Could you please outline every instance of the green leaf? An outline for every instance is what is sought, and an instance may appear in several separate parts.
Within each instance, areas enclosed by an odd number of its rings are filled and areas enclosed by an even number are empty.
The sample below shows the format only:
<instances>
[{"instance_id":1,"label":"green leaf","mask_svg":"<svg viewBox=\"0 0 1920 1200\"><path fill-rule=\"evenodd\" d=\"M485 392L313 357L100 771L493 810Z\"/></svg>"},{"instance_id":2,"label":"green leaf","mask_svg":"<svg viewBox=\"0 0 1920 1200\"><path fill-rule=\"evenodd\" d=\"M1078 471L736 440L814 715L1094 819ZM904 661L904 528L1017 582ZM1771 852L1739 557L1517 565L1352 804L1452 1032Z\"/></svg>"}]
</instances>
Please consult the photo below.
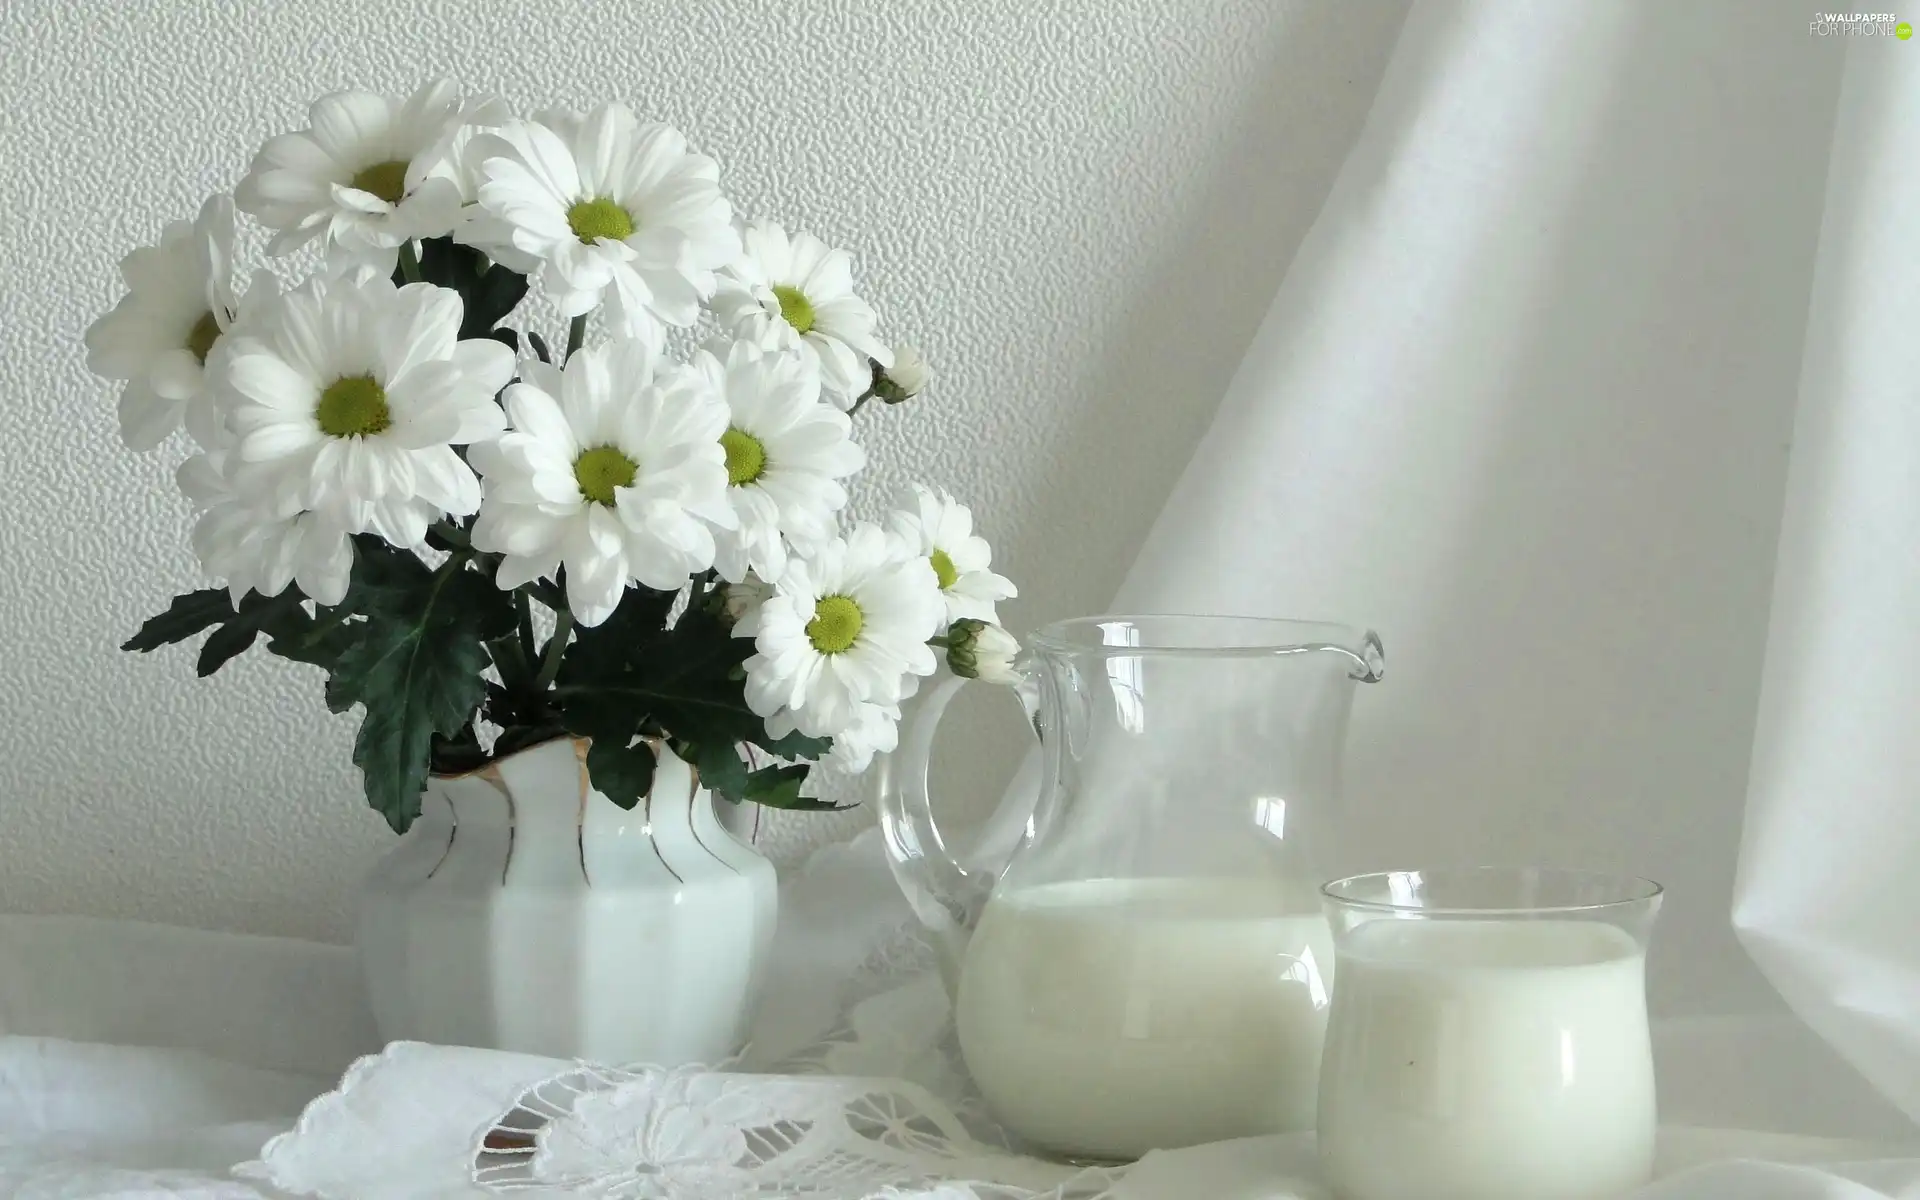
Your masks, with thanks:
<instances>
[{"instance_id":1,"label":"green leaf","mask_svg":"<svg viewBox=\"0 0 1920 1200\"><path fill-rule=\"evenodd\" d=\"M212 634L203 645L197 663L197 674L203 678L209 676L250 647L259 635L258 626L244 620L235 620L224 625Z\"/></svg>"},{"instance_id":2,"label":"green leaf","mask_svg":"<svg viewBox=\"0 0 1920 1200\"><path fill-rule=\"evenodd\" d=\"M776 740L768 736L763 731L760 737L751 739L752 743L776 757L791 761L815 761L831 750L831 739L824 737L811 737L794 732Z\"/></svg>"},{"instance_id":3,"label":"green leaf","mask_svg":"<svg viewBox=\"0 0 1920 1200\"><path fill-rule=\"evenodd\" d=\"M472 725L468 723L453 737L433 736L430 749L430 763L433 771L445 774L460 774L479 769L488 762L488 756L479 743L477 735Z\"/></svg>"},{"instance_id":4,"label":"green leaf","mask_svg":"<svg viewBox=\"0 0 1920 1200\"><path fill-rule=\"evenodd\" d=\"M656 761L652 748L645 743L629 746L613 741L594 741L588 749L587 767L593 787L621 808L631 810L646 795L652 784Z\"/></svg>"},{"instance_id":5,"label":"green leaf","mask_svg":"<svg viewBox=\"0 0 1920 1200\"><path fill-rule=\"evenodd\" d=\"M358 629L363 622L338 608L320 608L318 618L309 615L301 608L296 606L275 618L264 630L271 638L266 650L279 657L320 667L330 672L339 656L358 639Z\"/></svg>"},{"instance_id":6,"label":"green leaf","mask_svg":"<svg viewBox=\"0 0 1920 1200\"><path fill-rule=\"evenodd\" d=\"M243 599L236 614L210 636L202 648L197 665L198 674L203 678L212 674L250 647L262 632L271 633L284 627L294 628L311 621L302 607L303 597L296 589L288 588L276 597L265 597L250 591Z\"/></svg>"},{"instance_id":7,"label":"green leaf","mask_svg":"<svg viewBox=\"0 0 1920 1200\"><path fill-rule=\"evenodd\" d=\"M420 264L422 280L457 292L463 301L463 319L457 336L462 339L486 337L523 299L529 287L527 278L498 264L489 264L482 252L455 242L449 237L425 239L421 244Z\"/></svg>"},{"instance_id":8,"label":"green leaf","mask_svg":"<svg viewBox=\"0 0 1920 1200\"><path fill-rule=\"evenodd\" d=\"M570 647L563 662L563 667L573 667L573 673L605 678L633 668L667 635L664 626L676 594L637 586L629 586L611 615L595 627L576 626L574 646Z\"/></svg>"},{"instance_id":9,"label":"green leaf","mask_svg":"<svg viewBox=\"0 0 1920 1200\"><path fill-rule=\"evenodd\" d=\"M546 724L537 726L517 726L504 729L495 741L492 753L494 758L501 758L567 735L567 731L558 725Z\"/></svg>"},{"instance_id":10,"label":"green leaf","mask_svg":"<svg viewBox=\"0 0 1920 1200\"><path fill-rule=\"evenodd\" d=\"M749 785L749 774L733 743L716 743L688 744L684 743L676 749L695 768L702 784L728 800L737 802L744 798Z\"/></svg>"},{"instance_id":11,"label":"green leaf","mask_svg":"<svg viewBox=\"0 0 1920 1200\"><path fill-rule=\"evenodd\" d=\"M769 767L754 771L748 776L744 798L767 807L795 811L841 811L850 806L840 805L800 795L800 789L811 768L797 765Z\"/></svg>"},{"instance_id":12,"label":"green leaf","mask_svg":"<svg viewBox=\"0 0 1920 1200\"><path fill-rule=\"evenodd\" d=\"M339 608L360 615L403 614L417 609L421 597L433 587L435 573L411 552L397 549L375 535L364 534L353 537L355 557L347 593Z\"/></svg>"},{"instance_id":13,"label":"green leaf","mask_svg":"<svg viewBox=\"0 0 1920 1200\"><path fill-rule=\"evenodd\" d=\"M165 612L147 620L136 634L121 646L122 650L146 653L165 645L181 642L196 635L211 626L223 623L236 615L228 591L223 588L208 588L177 596Z\"/></svg>"},{"instance_id":14,"label":"green leaf","mask_svg":"<svg viewBox=\"0 0 1920 1200\"><path fill-rule=\"evenodd\" d=\"M537 332L529 330L526 334L526 339L542 363L550 364L553 360L546 342Z\"/></svg>"},{"instance_id":15,"label":"green leaf","mask_svg":"<svg viewBox=\"0 0 1920 1200\"><path fill-rule=\"evenodd\" d=\"M508 629L512 624L512 608L505 595L456 557L432 575L426 588L371 589L379 604L359 631L359 640L339 656L325 693L331 710L342 713L356 703L366 709L352 757L364 772L367 798L397 832L404 832L419 813L419 802L430 768L434 735L456 738L485 697L486 640L497 619L487 616L490 604L504 605Z\"/></svg>"}]
</instances>

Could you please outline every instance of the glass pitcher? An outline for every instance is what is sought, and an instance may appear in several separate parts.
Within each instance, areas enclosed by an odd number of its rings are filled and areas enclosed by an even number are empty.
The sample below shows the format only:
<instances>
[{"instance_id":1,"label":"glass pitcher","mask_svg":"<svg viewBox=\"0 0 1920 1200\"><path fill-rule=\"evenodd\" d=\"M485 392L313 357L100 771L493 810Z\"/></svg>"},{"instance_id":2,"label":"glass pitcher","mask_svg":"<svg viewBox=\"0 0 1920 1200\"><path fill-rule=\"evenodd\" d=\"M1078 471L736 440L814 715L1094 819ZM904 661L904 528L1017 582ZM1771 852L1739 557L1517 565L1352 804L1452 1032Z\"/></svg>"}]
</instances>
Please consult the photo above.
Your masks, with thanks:
<instances>
[{"instance_id":1,"label":"glass pitcher","mask_svg":"<svg viewBox=\"0 0 1920 1200\"><path fill-rule=\"evenodd\" d=\"M881 821L895 877L940 947L963 1058L987 1103L1006 1126L1036 1147L1073 1159L1126 1160L1152 1150L1312 1126L1334 953L1318 893L1354 685L1381 679L1385 658L1374 633L1335 625L1249 618L1162 615L1075 618L1041 629L1019 661L1019 694L1041 743L1037 788L1014 788L1016 810L994 823L1018 832L992 861L963 863L947 851L932 818L926 775L937 721L964 680L944 678L911 702L896 751L878 766Z\"/></svg>"}]
</instances>

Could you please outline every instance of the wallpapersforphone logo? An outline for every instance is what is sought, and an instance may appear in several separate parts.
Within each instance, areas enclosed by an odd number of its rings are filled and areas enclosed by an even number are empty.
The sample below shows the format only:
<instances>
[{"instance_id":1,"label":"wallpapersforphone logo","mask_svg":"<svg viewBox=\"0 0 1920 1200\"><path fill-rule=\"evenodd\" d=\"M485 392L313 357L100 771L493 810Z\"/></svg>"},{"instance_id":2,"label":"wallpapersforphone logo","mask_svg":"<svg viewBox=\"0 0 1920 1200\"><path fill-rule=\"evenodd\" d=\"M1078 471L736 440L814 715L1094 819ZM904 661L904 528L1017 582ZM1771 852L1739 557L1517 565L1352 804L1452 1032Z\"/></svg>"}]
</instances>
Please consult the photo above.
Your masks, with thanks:
<instances>
[{"instance_id":1,"label":"wallpapersforphone logo","mask_svg":"<svg viewBox=\"0 0 1920 1200\"><path fill-rule=\"evenodd\" d=\"M1913 34L1913 26L1892 13L1859 13L1817 12L1809 24L1809 35L1823 37L1840 37L1891 36L1902 41L1910 40Z\"/></svg>"}]
</instances>

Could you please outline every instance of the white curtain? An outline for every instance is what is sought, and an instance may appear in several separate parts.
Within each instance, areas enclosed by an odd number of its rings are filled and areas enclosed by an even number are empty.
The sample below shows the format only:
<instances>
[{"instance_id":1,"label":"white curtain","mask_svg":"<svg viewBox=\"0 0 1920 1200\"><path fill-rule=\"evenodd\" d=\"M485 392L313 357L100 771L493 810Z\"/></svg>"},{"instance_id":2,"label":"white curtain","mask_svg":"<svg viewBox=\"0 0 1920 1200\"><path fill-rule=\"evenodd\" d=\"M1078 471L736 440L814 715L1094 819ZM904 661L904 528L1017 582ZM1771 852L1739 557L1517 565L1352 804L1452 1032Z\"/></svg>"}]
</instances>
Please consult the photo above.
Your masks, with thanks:
<instances>
[{"instance_id":1,"label":"white curtain","mask_svg":"<svg viewBox=\"0 0 1920 1200\"><path fill-rule=\"evenodd\" d=\"M1803 3L1491 2L1414 5L1366 127L1218 412L1115 602L1118 610L1234 612L1346 620L1382 632L1387 680L1358 697L1342 865L1356 869L1440 861L1547 861L1629 871L1663 880L1671 892L1652 966L1655 1007L1669 1018L1662 1093L1704 1120L1826 1133L1907 1131L1920 1113L1920 287L1920 43L1815 34Z\"/></svg>"}]
</instances>

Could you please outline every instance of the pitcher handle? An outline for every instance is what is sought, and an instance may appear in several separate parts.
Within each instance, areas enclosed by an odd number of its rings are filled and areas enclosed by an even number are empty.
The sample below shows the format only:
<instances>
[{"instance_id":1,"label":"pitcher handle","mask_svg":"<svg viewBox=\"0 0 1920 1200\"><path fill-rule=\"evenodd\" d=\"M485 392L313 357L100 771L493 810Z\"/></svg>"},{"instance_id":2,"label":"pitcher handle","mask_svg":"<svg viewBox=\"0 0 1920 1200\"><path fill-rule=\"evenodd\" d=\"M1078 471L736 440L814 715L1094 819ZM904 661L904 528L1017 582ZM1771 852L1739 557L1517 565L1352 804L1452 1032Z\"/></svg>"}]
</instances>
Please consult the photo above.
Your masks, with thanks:
<instances>
[{"instance_id":1,"label":"pitcher handle","mask_svg":"<svg viewBox=\"0 0 1920 1200\"><path fill-rule=\"evenodd\" d=\"M959 964L967 941L1004 866L1024 839L1017 839L993 862L968 867L947 846L934 819L928 780L933 745L939 724L953 697L971 680L952 674L943 666L918 696L903 705L897 748L875 762L876 786L882 835L893 876L916 914L932 936L942 974L950 992L957 986ZM1025 654L1013 664L1020 679L1013 686L1033 728L1038 707L1038 674ZM1001 810L988 824L988 830L1004 828L1009 814Z\"/></svg>"}]
</instances>

